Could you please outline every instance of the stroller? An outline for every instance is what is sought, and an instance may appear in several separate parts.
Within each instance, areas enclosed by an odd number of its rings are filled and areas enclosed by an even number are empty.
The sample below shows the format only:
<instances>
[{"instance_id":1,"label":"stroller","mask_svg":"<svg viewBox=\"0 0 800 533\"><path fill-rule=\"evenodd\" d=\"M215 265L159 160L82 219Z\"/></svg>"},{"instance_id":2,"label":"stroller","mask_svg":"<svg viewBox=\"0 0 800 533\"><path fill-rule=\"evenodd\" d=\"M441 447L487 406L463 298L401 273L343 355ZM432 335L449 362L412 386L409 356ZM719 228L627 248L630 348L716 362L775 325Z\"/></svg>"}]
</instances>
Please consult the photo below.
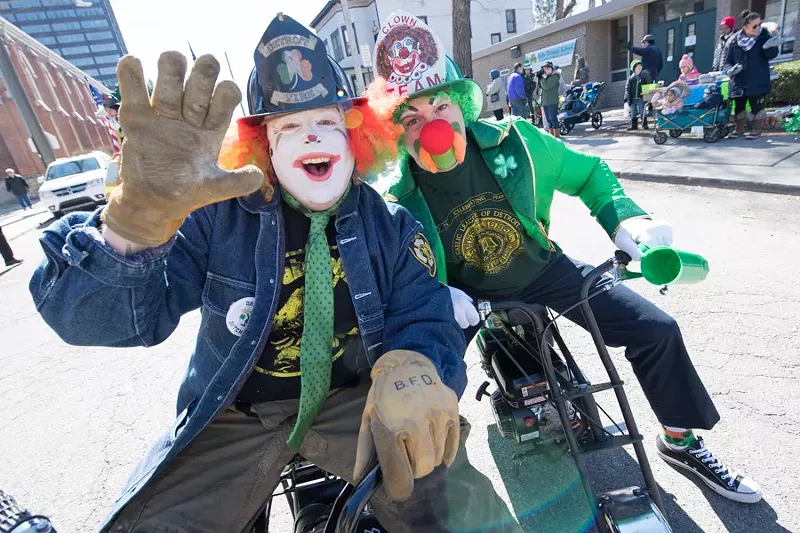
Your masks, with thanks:
<instances>
[{"instance_id":1,"label":"stroller","mask_svg":"<svg viewBox=\"0 0 800 533\"><path fill-rule=\"evenodd\" d=\"M602 126L603 120L602 113L595 111L598 99L604 88L605 82L590 82L582 86L573 86L565 93L565 100L558 117L560 125L560 131L562 135L566 135L570 133L576 124L590 121L593 128L598 129Z\"/></svg>"},{"instance_id":2,"label":"stroller","mask_svg":"<svg viewBox=\"0 0 800 533\"><path fill-rule=\"evenodd\" d=\"M684 101L684 108L679 112L666 115L660 112L656 111L656 127L654 135L654 143L661 145L667 142L668 136L677 139L686 131L701 133L703 138L707 143L714 143L730 134L732 130L729 121L730 114L729 101L723 99L719 82L691 87Z\"/></svg>"}]
</instances>

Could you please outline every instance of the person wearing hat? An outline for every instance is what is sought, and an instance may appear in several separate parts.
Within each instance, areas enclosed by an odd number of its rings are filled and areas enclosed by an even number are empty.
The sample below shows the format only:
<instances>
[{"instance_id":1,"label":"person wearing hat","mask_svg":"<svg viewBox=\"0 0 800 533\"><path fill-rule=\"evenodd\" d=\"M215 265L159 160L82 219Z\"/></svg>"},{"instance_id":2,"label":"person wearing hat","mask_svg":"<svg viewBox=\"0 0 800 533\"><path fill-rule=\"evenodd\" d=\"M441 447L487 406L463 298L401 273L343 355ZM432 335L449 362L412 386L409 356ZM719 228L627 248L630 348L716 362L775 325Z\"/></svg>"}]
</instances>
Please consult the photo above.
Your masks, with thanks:
<instances>
[{"instance_id":1,"label":"person wearing hat","mask_svg":"<svg viewBox=\"0 0 800 533\"><path fill-rule=\"evenodd\" d=\"M649 72L651 80L656 81L658 75L661 71L663 67L663 56L661 50L656 46L654 37L648 34L643 37L640 47L633 46L630 42L626 45L630 51L642 58L643 68Z\"/></svg>"},{"instance_id":2,"label":"person wearing hat","mask_svg":"<svg viewBox=\"0 0 800 533\"><path fill-rule=\"evenodd\" d=\"M558 117L559 95L559 91L561 84L561 74L551 61L547 61L537 73L537 77L541 92L541 102L543 118L543 127L548 130L551 135L555 137L560 137L560 125Z\"/></svg>"},{"instance_id":3,"label":"person wearing hat","mask_svg":"<svg viewBox=\"0 0 800 533\"><path fill-rule=\"evenodd\" d=\"M722 19L719 26L720 35L716 46L712 66L712 72L718 72L722 71L725 63L728 45L731 39L735 34L735 18L731 16L727 16Z\"/></svg>"},{"instance_id":4,"label":"person wearing hat","mask_svg":"<svg viewBox=\"0 0 800 533\"><path fill-rule=\"evenodd\" d=\"M249 116L240 119L220 148L241 93L232 81L215 84L220 65L211 55L198 58L185 82L186 58L176 51L161 55L157 83L149 100L139 60L129 55L120 60L121 120L126 131L120 174L122 184L112 192L107 206L91 214L72 214L50 226L41 237L46 259L31 279L31 291L42 317L68 344L147 347L162 342L175 330L182 315L199 308L202 316L195 350L178 393L177 420L137 468L100 530L139 532L168 531L198 532L247 531L279 482L280 473L296 454L353 483L380 463L384 484L371 501L378 519L391 531L420 531L439 522L444 494L460 496L465 504L486 509L492 484L467 463L457 403L466 385L464 336L454 318L450 292L436 277L438 266L420 226L403 207L389 205L359 177L377 170L397 152L393 125L379 121L363 99L355 99L340 67L328 57L324 42L290 17L280 15L271 22L254 52L255 66L248 83ZM110 310L116 310L112 327L95 327ZM459 475L459 483L449 481L447 465Z\"/></svg>"},{"instance_id":5,"label":"person wearing hat","mask_svg":"<svg viewBox=\"0 0 800 533\"><path fill-rule=\"evenodd\" d=\"M647 116L644 109L644 105L642 89L642 85L651 83L649 72L643 69L641 60L635 58L631 63L631 71L632 73L627 82L624 97L624 103L628 103L630 107L631 119L631 123L627 130L632 131L638 130L639 118L641 116L643 120L643 128L648 130Z\"/></svg>"},{"instance_id":6,"label":"person wearing hat","mask_svg":"<svg viewBox=\"0 0 800 533\"><path fill-rule=\"evenodd\" d=\"M585 328L585 319L575 306L584 276L592 267L565 254L549 235L551 205L556 191L580 198L616 246L638 260L643 256L639 245L672 245L672 229L667 222L656 220L627 196L608 165L596 156L577 152L523 120L512 117L501 122L478 120L483 99L479 86L460 78L452 61L444 55L439 39L428 29L423 41L437 43L437 52L429 54L422 84L395 77L392 66L378 61L374 66L377 77L367 92L381 116L403 127L400 143L401 157L395 171L374 183L387 199L405 206L420 221L437 260L439 280L451 286L456 317L470 339L476 332L479 318L472 304L474 297L494 301L518 300L545 305ZM597 294L590 303L599 320L601 332L609 345L627 347L626 355L663 429L656 441L657 453L667 461L687 469L718 493L732 500L752 503L761 499L758 484L722 465L691 428L711 429L720 417L694 367L675 319L624 285ZM390 20L404 20L418 32L428 26L408 13L394 13ZM404 39L403 25L395 24L393 41ZM379 59L388 43L379 37L375 57Z\"/></svg>"}]
</instances>

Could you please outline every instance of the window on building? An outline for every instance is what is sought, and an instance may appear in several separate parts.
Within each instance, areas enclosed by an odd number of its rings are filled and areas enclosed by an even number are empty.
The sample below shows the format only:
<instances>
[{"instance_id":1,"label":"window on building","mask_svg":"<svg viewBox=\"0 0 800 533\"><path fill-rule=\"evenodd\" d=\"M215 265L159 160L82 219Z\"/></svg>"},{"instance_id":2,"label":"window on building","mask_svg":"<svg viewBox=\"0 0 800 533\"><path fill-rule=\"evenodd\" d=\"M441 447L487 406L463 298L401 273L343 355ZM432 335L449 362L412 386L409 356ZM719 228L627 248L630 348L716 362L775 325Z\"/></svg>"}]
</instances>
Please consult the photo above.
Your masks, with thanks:
<instances>
[{"instance_id":1,"label":"window on building","mask_svg":"<svg viewBox=\"0 0 800 533\"><path fill-rule=\"evenodd\" d=\"M716 8L716 3L712 0L658 0L649 5L648 12L649 24L659 24L671 20L677 19L684 16Z\"/></svg>"},{"instance_id":2,"label":"window on building","mask_svg":"<svg viewBox=\"0 0 800 533\"><path fill-rule=\"evenodd\" d=\"M43 64L42 68L45 77L47 81L47 86L53 98L53 100L57 108L61 109L66 110L59 98L59 91L56 90L56 85L47 67Z\"/></svg>"},{"instance_id":3,"label":"window on building","mask_svg":"<svg viewBox=\"0 0 800 533\"><path fill-rule=\"evenodd\" d=\"M87 29L100 28L104 28L109 26L108 21L104 19L97 19L93 20L86 20L80 22L81 27Z\"/></svg>"},{"instance_id":4,"label":"window on building","mask_svg":"<svg viewBox=\"0 0 800 533\"><path fill-rule=\"evenodd\" d=\"M515 9L508 9L505 11L506 15L507 33L511 34L517 32L517 27L516 14Z\"/></svg>"},{"instance_id":5,"label":"window on building","mask_svg":"<svg viewBox=\"0 0 800 533\"><path fill-rule=\"evenodd\" d=\"M104 67L98 69L100 75L115 75L117 70L116 67Z\"/></svg>"},{"instance_id":6,"label":"window on building","mask_svg":"<svg viewBox=\"0 0 800 533\"><path fill-rule=\"evenodd\" d=\"M350 37L350 33L345 26L341 26L340 29L343 38L344 46L344 51L347 57L352 55L350 45L351 47Z\"/></svg>"},{"instance_id":7,"label":"window on building","mask_svg":"<svg viewBox=\"0 0 800 533\"><path fill-rule=\"evenodd\" d=\"M17 21L16 16L13 14L4 14L3 17L10 22L12 22L12 23ZM0 8L1 9L3 9L1 5Z\"/></svg>"},{"instance_id":8,"label":"window on building","mask_svg":"<svg viewBox=\"0 0 800 533\"><path fill-rule=\"evenodd\" d=\"M670 28L667 34L666 57L666 62L671 62L674 60L675 42L675 28Z\"/></svg>"},{"instance_id":9,"label":"window on building","mask_svg":"<svg viewBox=\"0 0 800 533\"><path fill-rule=\"evenodd\" d=\"M611 82L625 81L629 76L629 66L632 59L631 54L627 47L627 43L632 40L633 32L633 17L629 16L611 21Z\"/></svg>"},{"instance_id":10,"label":"window on building","mask_svg":"<svg viewBox=\"0 0 800 533\"><path fill-rule=\"evenodd\" d=\"M86 40L82 34L68 34L66 35L60 35L56 36L56 38L60 44L66 44L79 42L83 42Z\"/></svg>"},{"instance_id":11,"label":"window on building","mask_svg":"<svg viewBox=\"0 0 800 533\"><path fill-rule=\"evenodd\" d=\"M38 37L37 40L42 44L47 45L47 46L56 44L56 40L55 37Z\"/></svg>"},{"instance_id":12,"label":"window on building","mask_svg":"<svg viewBox=\"0 0 800 533\"><path fill-rule=\"evenodd\" d=\"M500 42L501 42L502 38L501 33L492 33L491 36L491 44L496 44Z\"/></svg>"},{"instance_id":13,"label":"window on building","mask_svg":"<svg viewBox=\"0 0 800 533\"><path fill-rule=\"evenodd\" d=\"M334 58L336 61L340 61L344 58L344 54L342 48L342 42L339 36L339 30L337 29L332 33L330 37L334 54Z\"/></svg>"},{"instance_id":14,"label":"window on building","mask_svg":"<svg viewBox=\"0 0 800 533\"><path fill-rule=\"evenodd\" d=\"M83 69L84 73L85 73L90 76L95 77L99 75L99 73L97 69L93 68L89 68L87 69Z\"/></svg>"},{"instance_id":15,"label":"window on building","mask_svg":"<svg viewBox=\"0 0 800 533\"><path fill-rule=\"evenodd\" d=\"M106 43L104 44L99 44L90 46L92 52L101 52L116 51L119 49L115 43Z\"/></svg>"},{"instance_id":16,"label":"window on building","mask_svg":"<svg viewBox=\"0 0 800 533\"><path fill-rule=\"evenodd\" d=\"M418 15L417 18L418 18L424 22L426 24L428 23L428 19L426 15Z\"/></svg>"},{"instance_id":17,"label":"window on building","mask_svg":"<svg viewBox=\"0 0 800 533\"><path fill-rule=\"evenodd\" d=\"M83 45L83 46L62 47L64 55L76 55L80 54L89 53L90 51L88 46Z\"/></svg>"},{"instance_id":18,"label":"window on building","mask_svg":"<svg viewBox=\"0 0 800 533\"><path fill-rule=\"evenodd\" d=\"M41 7L41 0L19 0L11 2L11 9L19 9L37 7Z\"/></svg>"},{"instance_id":19,"label":"window on building","mask_svg":"<svg viewBox=\"0 0 800 533\"><path fill-rule=\"evenodd\" d=\"M778 59L789 59L792 57L795 38L795 29L797 25L798 13L800 6L800 0L766 0L764 10L764 20L777 22L781 28L782 37L790 38L789 42L782 43Z\"/></svg>"},{"instance_id":20,"label":"window on building","mask_svg":"<svg viewBox=\"0 0 800 533\"><path fill-rule=\"evenodd\" d=\"M65 22L63 23L53 23L52 26L54 31L80 30L80 24L77 22Z\"/></svg>"},{"instance_id":21,"label":"window on building","mask_svg":"<svg viewBox=\"0 0 800 533\"><path fill-rule=\"evenodd\" d=\"M20 25L20 29L26 33L31 34L49 32L53 30L49 24L40 24L38 25Z\"/></svg>"},{"instance_id":22,"label":"window on building","mask_svg":"<svg viewBox=\"0 0 800 533\"><path fill-rule=\"evenodd\" d=\"M47 18L44 12L23 12L17 14L16 17L19 22L27 21L44 20Z\"/></svg>"},{"instance_id":23,"label":"window on building","mask_svg":"<svg viewBox=\"0 0 800 533\"><path fill-rule=\"evenodd\" d=\"M88 66L96 64L92 57L82 57L80 58L73 58L68 61L77 67L82 68Z\"/></svg>"},{"instance_id":24,"label":"window on building","mask_svg":"<svg viewBox=\"0 0 800 533\"><path fill-rule=\"evenodd\" d=\"M120 58L120 54L109 54L105 55L95 56L95 60L97 64L112 63L116 64Z\"/></svg>"},{"instance_id":25,"label":"window on building","mask_svg":"<svg viewBox=\"0 0 800 533\"><path fill-rule=\"evenodd\" d=\"M105 12L103 8L99 7L94 7L92 8L83 8L76 10L79 17L101 16L105 16Z\"/></svg>"},{"instance_id":26,"label":"window on building","mask_svg":"<svg viewBox=\"0 0 800 533\"><path fill-rule=\"evenodd\" d=\"M52 19L74 18L77 16L74 10L54 10L48 11L46 13L47 18Z\"/></svg>"},{"instance_id":27,"label":"window on building","mask_svg":"<svg viewBox=\"0 0 800 533\"><path fill-rule=\"evenodd\" d=\"M90 41L96 41L109 39L113 39L113 34L109 31L102 32L93 32L85 34L86 39Z\"/></svg>"},{"instance_id":28,"label":"window on building","mask_svg":"<svg viewBox=\"0 0 800 533\"><path fill-rule=\"evenodd\" d=\"M372 82L374 78L371 69L367 68L363 73L364 85L367 86Z\"/></svg>"}]
</instances>

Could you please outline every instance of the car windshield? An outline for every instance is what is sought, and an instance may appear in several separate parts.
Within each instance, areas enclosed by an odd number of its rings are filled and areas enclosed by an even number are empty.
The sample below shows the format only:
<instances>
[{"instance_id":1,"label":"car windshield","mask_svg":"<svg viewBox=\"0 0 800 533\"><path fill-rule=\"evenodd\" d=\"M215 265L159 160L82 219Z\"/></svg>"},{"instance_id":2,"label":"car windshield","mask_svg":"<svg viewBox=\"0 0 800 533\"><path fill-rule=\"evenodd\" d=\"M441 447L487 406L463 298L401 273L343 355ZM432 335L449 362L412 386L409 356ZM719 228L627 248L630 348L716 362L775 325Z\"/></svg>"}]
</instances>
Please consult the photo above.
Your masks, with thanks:
<instances>
[{"instance_id":1,"label":"car windshield","mask_svg":"<svg viewBox=\"0 0 800 533\"><path fill-rule=\"evenodd\" d=\"M46 175L46 179L47 181L94 170L100 169L100 165L97 159L89 157L84 159L76 160L55 164L48 168Z\"/></svg>"}]
</instances>

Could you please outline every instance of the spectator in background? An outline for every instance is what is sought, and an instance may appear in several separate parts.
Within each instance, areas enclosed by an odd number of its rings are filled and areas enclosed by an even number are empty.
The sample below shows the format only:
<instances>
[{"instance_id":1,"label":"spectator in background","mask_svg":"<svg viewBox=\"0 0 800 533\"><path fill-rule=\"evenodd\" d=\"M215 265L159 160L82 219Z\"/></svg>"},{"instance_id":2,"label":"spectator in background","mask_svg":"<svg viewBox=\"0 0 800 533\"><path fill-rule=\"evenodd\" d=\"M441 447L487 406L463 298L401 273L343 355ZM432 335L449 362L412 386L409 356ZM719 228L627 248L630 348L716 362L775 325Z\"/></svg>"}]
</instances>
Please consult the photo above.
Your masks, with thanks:
<instances>
[{"instance_id":1,"label":"spectator in background","mask_svg":"<svg viewBox=\"0 0 800 533\"><path fill-rule=\"evenodd\" d=\"M655 82L663 67L663 56L661 51L655 44L655 40L653 36L649 34L644 36L641 43L642 47L636 47L628 42L628 47L634 54L639 55L642 59L643 68L649 72L651 80Z\"/></svg>"},{"instance_id":2,"label":"spectator in background","mask_svg":"<svg viewBox=\"0 0 800 533\"><path fill-rule=\"evenodd\" d=\"M712 72L718 72L723 70L727 52L727 48L732 38L735 34L735 17L729 16L722 19L719 27L720 35L715 51L712 67Z\"/></svg>"},{"instance_id":3,"label":"spectator in background","mask_svg":"<svg viewBox=\"0 0 800 533\"><path fill-rule=\"evenodd\" d=\"M0 256L1 254L5 263L6 267L10 267L22 263L22 260L16 259L11 248L2 231L2 227L0 227Z\"/></svg>"},{"instance_id":4,"label":"spectator in background","mask_svg":"<svg viewBox=\"0 0 800 533\"><path fill-rule=\"evenodd\" d=\"M537 81L535 75L529 67L528 69L524 69L524 83L529 115L531 118L535 118L534 100L537 87Z\"/></svg>"},{"instance_id":5,"label":"spectator in background","mask_svg":"<svg viewBox=\"0 0 800 533\"><path fill-rule=\"evenodd\" d=\"M626 130L631 131L638 130L639 117L642 116L643 120L643 128L648 130L647 117L644 111L644 107L642 85L651 83L649 76L649 72L643 69L641 60L636 59L631 62L631 69L632 73L627 83L624 96L624 102L629 104L631 116L631 124Z\"/></svg>"},{"instance_id":6,"label":"spectator in background","mask_svg":"<svg viewBox=\"0 0 800 533\"><path fill-rule=\"evenodd\" d=\"M743 28L734 34L727 49L725 63L723 69L730 78L729 85L729 97L734 101L734 114L736 118L736 130L728 136L733 139L743 137L748 117L747 105L749 104L753 119L752 131L747 135L747 139L755 139L761 136L763 123L766 113L766 97L771 91L770 66L769 61L778 56L781 39L777 27L773 23L774 35L762 25L761 14L744 11L741 16L743 20Z\"/></svg>"},{"instance_id":7,"label":"spectator in background","mask_svg":"<svg viewBox=\"0 0 800 533\"><path fill-rule=\"evenodd\" d=\"M547 62L537 74L541 91L541 103L544 120L544 128L548 130L554 137L560 137L560 127L558 119L558 110L561 79L560 70L556 69L552 62Z\"/></svg>"},{"instance_id":8,"label":"spectator in background","mask_svg":"<svg viewBox=\"0 0 800 533\"><path fill-rule=\"evenodd\" d=\"M16 173L14 169L8 168L6 170L5 186L7 191L13 193L23 210L30 208L32 210L32 204L28 194L29 186L24 178Z\"/></svg>"},{"instance_id":9,"label":"spectator in background","mask_svg":"<svg viewBox=\"0 0 800 533\"><path fill-rule=\"evenodd\" d=\"M576 59L574 79L572 83L573 86L583 86L589 82L589 74L590 70L586 63L585 59L578 55Z\"/></svg>"},{"instance_id":10,"label":"spectator in background","mask_svg":"<svg viewBox=\"0 0 800 533\"><path fill-rule=\"evenodd\" d=\"M515 116L527 117L527 100L521 63L514 64L514 70L508 78L507 87L508 98L511 106L511 114Z\"/></svg>"},{"instance_id":11,"label":"spectator in background","mask_svg":"<svg viewBox=\"0 0 800 533\"><path fill-rule=\"evenodd\" d=\"M492 111L497 120L501 120L504 118L505 96L505 86L498 70L494 69L490 71L491 82L487 85L485 93L488 100L488 105L487 110Z\"/></svg>"}]
</instances>

